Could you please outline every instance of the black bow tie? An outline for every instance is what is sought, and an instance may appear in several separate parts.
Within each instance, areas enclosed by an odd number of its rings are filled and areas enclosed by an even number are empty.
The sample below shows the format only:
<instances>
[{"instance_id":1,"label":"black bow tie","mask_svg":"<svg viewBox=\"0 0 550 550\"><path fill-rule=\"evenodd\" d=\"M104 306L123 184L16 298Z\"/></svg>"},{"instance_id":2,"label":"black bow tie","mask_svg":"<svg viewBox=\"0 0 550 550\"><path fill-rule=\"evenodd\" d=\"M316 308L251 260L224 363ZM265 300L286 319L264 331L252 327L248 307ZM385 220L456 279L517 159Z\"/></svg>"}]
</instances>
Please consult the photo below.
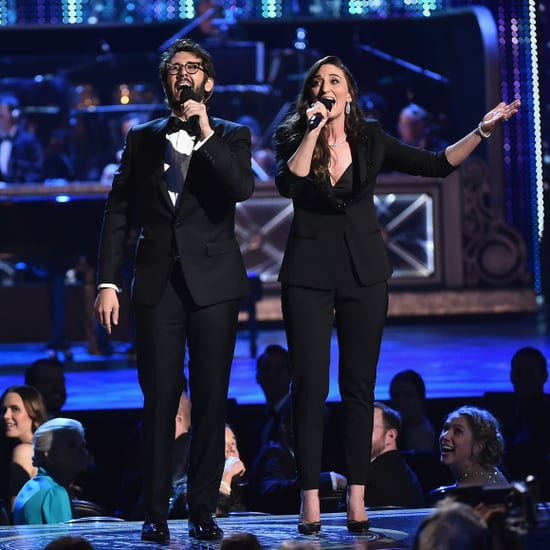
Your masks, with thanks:
<instances>
[{"instance_id":1,"label":"black bow tie","mask_svg":"<svg viewBox=\"0 0 550 550\"><path fill-rule=\"evenodd\" d=\"M166 130L167 133L173 133L182 130L186 131L189 135L193 136L196 132L196 128L193 124L188 121L182 120L178 117L172 116L169 120Z\"/></svg>"}]
</instances>

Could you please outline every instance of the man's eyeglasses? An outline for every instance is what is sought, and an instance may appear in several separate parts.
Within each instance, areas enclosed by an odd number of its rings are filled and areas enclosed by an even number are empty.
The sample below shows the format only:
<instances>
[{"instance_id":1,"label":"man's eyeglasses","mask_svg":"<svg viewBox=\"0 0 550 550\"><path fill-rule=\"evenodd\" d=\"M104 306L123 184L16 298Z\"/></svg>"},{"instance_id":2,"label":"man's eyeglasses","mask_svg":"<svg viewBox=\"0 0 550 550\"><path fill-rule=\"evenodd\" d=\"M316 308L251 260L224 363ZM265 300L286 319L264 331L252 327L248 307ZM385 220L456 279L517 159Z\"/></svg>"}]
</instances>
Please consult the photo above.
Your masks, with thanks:
<instances>
[{"instance_id":1,"label":"man's eyeglasses","mask_svg":"<svg viewBox=\"0 0 550 550\"><path fill-rule=\"evenodd\" d=\"M196 62L188 62L184 64L176 63L166 63L166 67L169 74L173 75L177 75L184 69L189 74L193 74L198 73L199 69L204 71L204 67L200 63Z\"/></svg>"}]
</instances>

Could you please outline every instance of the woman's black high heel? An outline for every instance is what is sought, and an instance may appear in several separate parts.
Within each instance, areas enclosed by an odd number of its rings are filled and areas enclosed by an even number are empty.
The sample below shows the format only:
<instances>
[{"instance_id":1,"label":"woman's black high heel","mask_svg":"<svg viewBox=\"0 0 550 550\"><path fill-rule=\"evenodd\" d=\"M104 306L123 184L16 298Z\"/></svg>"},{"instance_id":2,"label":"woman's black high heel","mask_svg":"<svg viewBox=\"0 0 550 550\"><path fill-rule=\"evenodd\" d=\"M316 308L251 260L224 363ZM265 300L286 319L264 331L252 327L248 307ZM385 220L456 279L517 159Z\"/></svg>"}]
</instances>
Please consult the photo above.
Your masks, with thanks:
<instances>
[{"instance_id":1,"label":"woman's black high heel","mask_svg":"<svg viewBox=\"0 0 550 550\"><path fill-rule=\"evenodd\" d=\"M300 533L304 535L314 535L319 533L321 528L321 522L314 522L308 523L300 521L297 526Z\"/></svg>"},{"instance_id":2,"label":"woman's black high heel","mask_svg":"<svg viewBox=\"0 0 550 550\"><path fill-rule=\"evenodd\" d=\"M370 527L370 523L369 520L358 521L354 520L347 520L347 528L351 533L358 534L363 534L367 533Z\"/></svg>"},{"instance_id":3,"label":"woman's black high heel","mask_svg":"<svg viewBox=\"0 0 550 550\"><path fill-rule=\"evenodd\" d=\"M363 534L367 533L370 527L370 520L352 520L348 519L346 524L349 532L356 534ZM349 486L346 489L346 507L349 511L349 492L350 490Z\"/></svg>"}]
</instances>

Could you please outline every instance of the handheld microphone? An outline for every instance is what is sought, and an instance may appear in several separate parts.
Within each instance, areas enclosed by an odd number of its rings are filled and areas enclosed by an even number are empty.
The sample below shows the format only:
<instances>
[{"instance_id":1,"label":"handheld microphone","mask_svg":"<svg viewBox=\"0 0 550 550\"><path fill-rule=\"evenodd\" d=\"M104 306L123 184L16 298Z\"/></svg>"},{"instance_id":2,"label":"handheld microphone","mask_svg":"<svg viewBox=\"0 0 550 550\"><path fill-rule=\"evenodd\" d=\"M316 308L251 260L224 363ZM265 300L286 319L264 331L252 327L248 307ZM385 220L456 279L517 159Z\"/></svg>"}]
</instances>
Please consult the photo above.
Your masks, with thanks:
<instances>
[{"instance_id":1,"label":"handheld microphone","mask_svg":"<svg viewBox=\"0 0 550 550\"><path fill-rule=\"evenodd\" d=\"M199 99L190 86L185 86L181 88L179 101L182 106L187 100L191 99L199 102ZM192 128L195 135L200 135L200 130L199 115L192 115L188 120Z\"/></svg>"},{"instance_id":2,"label":"handheld microphone","mask_svg":"<svg viewBox=\"0 0 550 550\"><path fill-rule=\"evenodd\" d=\"M320 113L316 113L308 120L308 126L310 130L315 129L320 123L324 117ZM317 101L319 101L326 107L328 111L332 111L331 110L335 102L334 98L318 98Z\"/></svg>"}]
</instances>

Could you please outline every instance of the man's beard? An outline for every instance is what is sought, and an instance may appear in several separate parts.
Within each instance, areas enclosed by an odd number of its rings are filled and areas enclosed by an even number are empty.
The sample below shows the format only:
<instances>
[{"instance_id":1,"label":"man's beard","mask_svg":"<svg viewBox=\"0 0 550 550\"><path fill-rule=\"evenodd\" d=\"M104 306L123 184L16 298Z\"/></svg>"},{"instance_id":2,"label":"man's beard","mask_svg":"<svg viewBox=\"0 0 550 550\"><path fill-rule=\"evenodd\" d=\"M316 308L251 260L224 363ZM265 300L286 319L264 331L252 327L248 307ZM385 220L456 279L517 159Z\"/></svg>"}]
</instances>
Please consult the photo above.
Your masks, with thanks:
<instances>
[{"instance_id":1,"label":"man's beard","mask_svg":"<svg viewBox=\"0 0 550 550\"><path fill-rule=\"evenodd\" d=\"M171 109L180 110L182 104L180 100L180 95L174 95L172 90L169 95L168 102ZM195 95L198 102L203 102L205 97L204 87L200 86L199 90L192 89Z\"/></svg>"}]
</instances>

